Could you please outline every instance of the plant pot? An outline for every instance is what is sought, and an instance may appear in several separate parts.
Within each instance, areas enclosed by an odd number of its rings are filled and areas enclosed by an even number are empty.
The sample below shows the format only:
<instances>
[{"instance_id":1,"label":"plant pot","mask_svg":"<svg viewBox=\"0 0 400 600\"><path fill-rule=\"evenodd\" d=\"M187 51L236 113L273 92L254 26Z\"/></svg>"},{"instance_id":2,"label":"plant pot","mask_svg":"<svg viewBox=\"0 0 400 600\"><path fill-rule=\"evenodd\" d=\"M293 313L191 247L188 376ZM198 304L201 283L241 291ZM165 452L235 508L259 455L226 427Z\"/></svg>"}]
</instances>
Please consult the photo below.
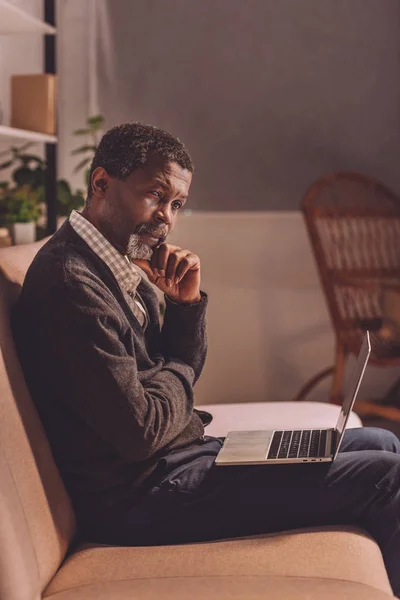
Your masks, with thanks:
<instances>
[{"instance_id":1,"label":"plant pot","mask_svg":"<svg viewBox=\"0 0 400 600\"><path fill-rule=\"evenodd\" d=\"M33 222L26 223L14 223L12 227L13 239L15 245L30 243L34 242L36 238L36 224Z\"/></svg>"}]
</instances>

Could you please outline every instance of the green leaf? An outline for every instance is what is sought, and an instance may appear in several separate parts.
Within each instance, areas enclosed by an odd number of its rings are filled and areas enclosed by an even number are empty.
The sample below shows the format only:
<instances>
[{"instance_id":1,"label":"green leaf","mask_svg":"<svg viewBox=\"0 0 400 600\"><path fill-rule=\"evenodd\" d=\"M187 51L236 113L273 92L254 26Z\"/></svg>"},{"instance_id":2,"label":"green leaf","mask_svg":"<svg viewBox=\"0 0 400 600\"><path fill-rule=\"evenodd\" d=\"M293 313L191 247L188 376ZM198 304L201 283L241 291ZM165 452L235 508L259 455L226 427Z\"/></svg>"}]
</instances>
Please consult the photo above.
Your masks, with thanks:
<instances>
[{"instance_id":1,"label":"green leaf","mask_svg":"<svg viewBox=\"0 0 400 600\"><path fill-rule=\"evenodd\" d=\"M87 120L87 124L93 129L94 128L99 128L104 122L104 117L102 114L98 114L88 118Z\"/></svg>"},{"instance_id":2,"label":"green leaf","mask_svg":"<svg viewBox=\"0 0 400 600\"><path fill-rule=\"evenodd\" d=\"M72 194L69 182L67 180L63 179L62 179L57 182L59 192L61 190L62 193L66 193L70 195Z\"/></svg>"},{"instance_id":3,"label":"green leaf","mask_svg":"<svg viewBox=\"0 0 400 600\"><path fill-rule=\"evenodd\" d=\"M29 185L33 185L35 178L35 174L32 170L27 167L21 167L16 169L13 174L13 178L17 185L20 186Z\"/></svg>"},{"instance_id":4,"label":"green leaf","mask_svg":"<svg viewBox=\"0 0 400 600\"><path fill-rule=\"evenodd\" d=\"M88 151L95 152L97 148L97 146L93 145L84 145L77 148L71 152L71 155L76 155Z\"/></svg>"},{"instance_id":5,"label":"green leaf","mask_svg":"<svg viewBox=\"0 0 400 600\"><path fill-rule=\"evenodd\" d=\"M83 194L81 190L77 190L77 192L72 196L71 201L71 210L75 209L75 210L80 208L84 205L85 201Z\"/></svg>"},{"instance_id":6,"label":"green leaf","mask_svg":"<svg viewBox=\"0 0 400 600\"><path fill-rule=\"evenodd\" d=\"M90 161L91 163L91 159L92 158L88 157L83 160L75 167L73 172L76 173L83 169Z\"/></svg>"},{"instance_id":7,"label":"green leaf","mask_svg":"<svg viewBox=\"0 0 400 600\"><path fill-rule=\"evenodd\" d=\"M85 175L85 180L87 186L89 183L91 169L89 167L87 170L86 168Z\"/></svg>"},{"instance_id":8,"label":"green leaf","mask_svg":"<svg viewBox=\"0 0 400 600\"><path fill-rule=\"evenodd\" d=\"M31 175L33 175L32 180L31 186L35 189L39 188L39 187L44 185L45 181L45 172L41 165L38 165Z\"/></svg>"},{"instance_id":9,"label":"green leaf","mask_svg":"<svg viewBox=\"0 0 400 600\"><path fill-rule=\"evenodd\" d=\"M64 180L59 180L57 188L57 200L58 208L57 212L65 217L65 208L67 208L70 203L72 195L70 187L68 183Z\"/></svg>"},{"instance_id":10,"label":"green leaf","mask_svg":"<svg viewBox=\"0 0 400 600\"><path fill-rule=\"evenodd\" d=\"M8 195L5 199L5 211L3 211L3 217L5 221L9 223L20 222L25 222L36 221L42 212L38 201L39 197L38 192L31 190L29 186L24 186L9 191Z\"/></svg>"},{"instance_id":11,"label":"green leaf","mask_svg":"<svg viewBox=\"0 0 400 600\"><path fill-rule=\"evenodd\" d=\"M57 207L57 214L60 216L69 216L72 210L76 209L80 209L84 204L83 192L81 190L77 190L73 195L69 184L66 180L58 180Z\"/></svg>"},{"instance_id":12,"label":"green leaf","mask_svg":"<svg viewBox=\"0 0 400 600\"><path fill-rule=\"evenodd\" d=\"M38 204L44 203L45 201L45 190L44 185L42 185L38 187L36 191L37 191L37 200Z\"/></svg>"},{"instance_id":13,"label":"green leaf","mask_svg":"<svg viewBox=\"0 0 400 600\"><path fill-rule=\"evenodd\" d=\"M73 132L73 135L88 135L92 133L92 130L90 129L78 129Z\"/></svg>"}]
</instances>

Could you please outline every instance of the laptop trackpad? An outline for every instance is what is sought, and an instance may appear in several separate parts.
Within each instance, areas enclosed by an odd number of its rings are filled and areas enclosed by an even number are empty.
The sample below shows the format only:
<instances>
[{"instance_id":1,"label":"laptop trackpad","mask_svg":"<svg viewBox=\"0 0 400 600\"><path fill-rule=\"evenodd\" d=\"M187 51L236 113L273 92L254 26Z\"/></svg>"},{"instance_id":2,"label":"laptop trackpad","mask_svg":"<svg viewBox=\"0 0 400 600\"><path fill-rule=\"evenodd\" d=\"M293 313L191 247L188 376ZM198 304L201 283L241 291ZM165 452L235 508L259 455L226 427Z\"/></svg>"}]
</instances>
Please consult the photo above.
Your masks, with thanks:
<instances>
[{"instance_id":1,"label":"laptop trackpad","mask_svg":"<svg viewBox=\"0 0 400 600\"><path fill-rule=\"evenodd\" d=\"M234 464L236 461L243 464L255 462L256 463L263 462L266 458L267 451L274 431L260 430L262 431L243 431L229 432L226 438L223 446L216 459L216 464L222 464L227 463Z\"/></svg>"}]
</instances>

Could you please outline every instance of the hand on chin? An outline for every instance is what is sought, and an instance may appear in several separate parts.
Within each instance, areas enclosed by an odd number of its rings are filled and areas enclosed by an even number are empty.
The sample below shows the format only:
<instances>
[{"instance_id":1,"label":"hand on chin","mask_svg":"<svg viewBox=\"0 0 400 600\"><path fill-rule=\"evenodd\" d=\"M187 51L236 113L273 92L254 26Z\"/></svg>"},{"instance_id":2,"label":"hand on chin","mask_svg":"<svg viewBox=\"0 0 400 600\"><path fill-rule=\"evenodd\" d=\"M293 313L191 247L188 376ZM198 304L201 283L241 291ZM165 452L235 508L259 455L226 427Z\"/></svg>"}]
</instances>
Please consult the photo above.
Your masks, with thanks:
<instances>
[{"instance_id":1,"label":"hand on chin","mask_svg":"<svg viewBox=\"0 0 400 600\"><path fill-rule=\"evenodd\" d=\"M132 259L132 262L141 268L146 274L151 282L155 285L173 301L178 303L187 304L198 302L201 298L200 293L200 260L198 256L188 250L183 249L166 243L163 243L154 249L150 258L138 257Z\"/></svg>"}]
</instances>

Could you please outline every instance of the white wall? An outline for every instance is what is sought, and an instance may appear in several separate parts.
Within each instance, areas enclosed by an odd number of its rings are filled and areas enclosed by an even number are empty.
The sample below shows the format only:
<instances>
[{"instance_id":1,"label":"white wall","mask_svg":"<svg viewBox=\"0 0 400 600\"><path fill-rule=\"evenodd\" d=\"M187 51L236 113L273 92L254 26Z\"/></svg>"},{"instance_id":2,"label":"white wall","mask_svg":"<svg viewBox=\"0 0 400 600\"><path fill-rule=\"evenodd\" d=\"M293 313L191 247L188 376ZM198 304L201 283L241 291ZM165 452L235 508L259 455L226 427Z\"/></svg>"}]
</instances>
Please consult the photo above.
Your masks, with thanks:
<instances>
[{"instance_id":1,"label":"white wall","mask_svg":"<svg viewBox=\"0 0 400 600\"><path fill-rule=\"evenodd\" d=\"M92 9L94 0L57 0L58 61L59 83L59 145L58 168L60 177L66 177L73 188L85 189L84 176L82 172L74 174L74 167L81 161L80 157L71 156L71 150L85 143L85 138L72 136L72 131L85 126L86 119L97 110L97 100L93 96L93 80L96 76L95 71L95 61L91 52L91 40L93 21Z\"/></svg>"},{"instance_id":2,"label":"white wall","mask_svg":"<svg viewBox=\"0 0 400 600\"><path fill-rule=\"evenodd\" d=\"M353 170L374 176L400 192L400 89L399 66L400 42L400 2L396 0L99 0L107 9L111 66L101 59L98 69L102 93L99 99L110 126L125 121L137 120L160 126L180 137L192 152L198 173L191 190L192 207L198 210L297 210L303 191L321 175L339 170ZM99 53L103 58L104 37L98 37Z\"/></svg>"},{"instance_id":3,"label":"white wall","mask_svg":"<svg viewBox=\"0 0 400 600\"><path fill-rule=\"evenodd\" d=\"M333 332L301 214L297 212L211 212L197 212L188 216L182 215L171 238L172 243L191 249L201 256L203 289L209 294L208 328L209 334L209 352L206 367L196 389L197 403L279 400L291 400L304 382L323 368L333 364L334 350ZM369 368L363 392L364 398L379 397L398 371ZM328 379L311 397L317 399L326 399L329 385Z\"/></svg>"}]
</instances>

